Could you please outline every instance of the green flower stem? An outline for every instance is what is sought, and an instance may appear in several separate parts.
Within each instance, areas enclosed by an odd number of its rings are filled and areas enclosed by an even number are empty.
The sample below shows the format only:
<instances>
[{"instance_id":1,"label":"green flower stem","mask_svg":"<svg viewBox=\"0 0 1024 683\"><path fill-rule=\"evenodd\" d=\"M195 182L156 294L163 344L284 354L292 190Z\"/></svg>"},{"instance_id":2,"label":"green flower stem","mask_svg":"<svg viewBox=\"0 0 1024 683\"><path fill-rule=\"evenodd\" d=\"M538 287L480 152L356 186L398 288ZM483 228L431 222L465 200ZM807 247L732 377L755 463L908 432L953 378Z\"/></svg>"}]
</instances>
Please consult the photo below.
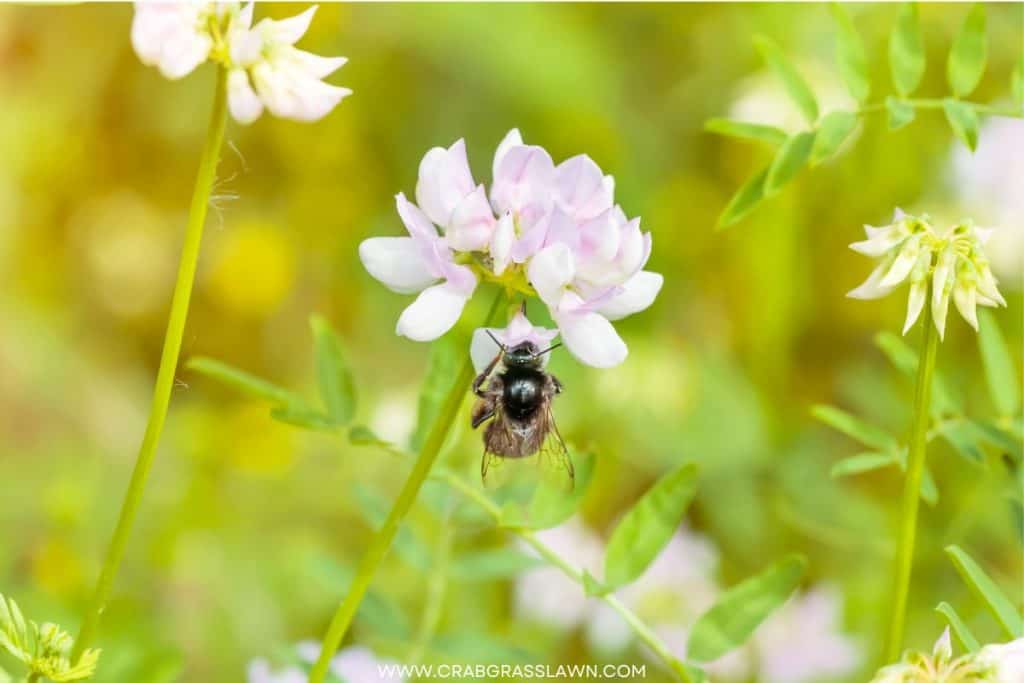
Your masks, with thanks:
<instances>
[{"instance_id":1,"label":"green flower stem","mask_svg":"<svg viewBox=\"0 0 1024 683\"><path fill-rule=\"evenodd\" d=\"M409 475L384 524L372 539L359 564L353 582L330 622L319 657L310 674L309 683L322 683L327 673L330 660L340 645L355 615L357 609L398 530L400 524L413 504L437 457L457 416L468 389L474 377L474 370L471 359L467 359L452 386L425 441ZM484 322L484 326L489 325L496 317L506 299L503 292L498 293Z\"/></svg>"},{"instance_id":2,"label":"green flower stem","mask_svg":"<svg viewBox=\"0 0 1024 683\"><path fill-rule=\"evenodd\" d=\"M624 604L614 595L609 594L598 597L621 615L637 636L643 642L685 683L693 683L692 677L658 636ZM561 557L529 530L514 527L509 529L535 550L546 561L559 569L567 576L582 587L584 581L583 572ZM474 487L452 472L445 470L437 472L437 478L443 481L488 512L497 522L501 520L501 508Z\"/></svg>"},{"instance_id":3,"label":"green flower stem","mask_svg":"<svg viewBox=\"0 0 1024 683\"><path fill-rule=\"evenodd\" d=\"M94 639L120 564L123 558L129 536L140 506L147 478L153 462L167 413L174 382L197 264L202 234L226 127L226 71L218 66L212 113L194 189L177 278L147 426L116 527L91 601L87 608L79 634L75 641L71 659L76 662Z\"/></svg>"},{"instance_id":4,"label":"green flower stem","mask_svg":"<svg viewBox=\"0 0 1024 683\"><path fill-rule=\"evenodd\" d=\"M926 457L927 430L930 416L930 401L938 342L938 335L933 322L930 305L924 306L922 350L919 362L915 393L914 411L902 505L902 522L896 562L894 601L892 605L892 617L886 651L886 662L895 662L902 652L908 600L913 564L921 485ZM931 301L931 286L926 294L926 303Z\"/></svg>"}]
</instances>

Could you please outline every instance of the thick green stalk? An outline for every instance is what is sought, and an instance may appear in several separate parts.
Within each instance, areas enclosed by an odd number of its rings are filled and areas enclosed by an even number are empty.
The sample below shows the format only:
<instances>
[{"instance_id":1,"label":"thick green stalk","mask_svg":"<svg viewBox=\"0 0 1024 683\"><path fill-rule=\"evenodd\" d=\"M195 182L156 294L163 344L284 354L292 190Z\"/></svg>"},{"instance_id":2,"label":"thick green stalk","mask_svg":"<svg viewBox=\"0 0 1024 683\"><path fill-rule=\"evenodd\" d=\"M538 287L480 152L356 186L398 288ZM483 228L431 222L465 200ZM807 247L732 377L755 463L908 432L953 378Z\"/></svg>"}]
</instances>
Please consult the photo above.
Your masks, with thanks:
<instances>
[{"instance_id":1,"label":"thick green stalk","mask_svg":"<svg viewBox=\"0 0 1024 683\"><path fill-rule=\"evenodd\" d=\"M930 414L930 399L938 342L938 335L933 322L930 308L931 292L929 288L924 309L921 355L919 359L915 393L914 411L903 496L901 530L897 553L894 594L895 598L892 607L891 623L886 651L886 662L895 662L902 652L907 608L913 565L921 485L926 458L927 431Z\"/></svg>"},{"instance_id":2,"label":"thick green stalk","mask_svg":"<svg viewBox=\"0 0 1024 683\"><path fill-rule=\"evenodd\" d=\"M141 503L146 483L156 452L168 409L184 332L203 230L225 131L227 110L225 69L218 67L213 108L192 198L175 288L147 426L116 527L91 601L88 606L72 654L72 661L76 661L94 639Z\"/></svg>"},{"instance_id":3,"label":"thick green stalk","mask_svg":"<svg viewBox=\"0 0 1024 683\"><path fill-rule=\"evenodd\" d=\"M620 614L641 641L645 643L684 683L692 683L692 676L679 662L664 643L645 623L614 595L608 594L599 598ZM529 545L544 559L582 587L584 583L583 572L564 559L544 543L532 532L526 529L516 527L508 529ZM437 474L438 478L454 488L488 512L496 521L500 521L502 512L499 506L455 474L445 470Z\"/></svg>"},{"instance_id":4,"label":"thick green stalk","mask_svg":"<svg viewBox=\"0 0 1024 683\"><path fill-rule=\"evenodd\" d=\"M423 445L410 473L381 529L374 536L359 563L355 577L347 593L334 614L324 638L320 654L310 674L309 683L322 683L327 673L330 661L340 645L375 574L390 546L402 521L413 504L437 457L450 431L474 376L472 361L467 358L453 384ZM505 299L504 293L498 293L483 325L489 325L495 318Z\"/></svg>"}]
</instances>

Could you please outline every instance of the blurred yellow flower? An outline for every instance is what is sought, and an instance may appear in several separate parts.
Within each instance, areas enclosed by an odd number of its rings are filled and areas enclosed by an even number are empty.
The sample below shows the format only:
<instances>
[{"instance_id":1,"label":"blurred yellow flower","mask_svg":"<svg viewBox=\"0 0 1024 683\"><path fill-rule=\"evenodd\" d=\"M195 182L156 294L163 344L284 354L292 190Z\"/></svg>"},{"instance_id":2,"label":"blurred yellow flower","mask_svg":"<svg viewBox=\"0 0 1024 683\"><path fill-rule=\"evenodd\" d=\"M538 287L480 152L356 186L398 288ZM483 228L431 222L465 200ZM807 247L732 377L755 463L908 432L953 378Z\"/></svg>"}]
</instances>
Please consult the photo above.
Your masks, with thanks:
<instances>
[{"instance_id":1,"label":"blurred yellow flower","mask_svg":"<svg viewBox=\"0 0 1024 683\"><path fill-rule=\"evenodd\" d=\"M255 401L239 405L224 423L225 457L234 466L249 473L270 476L278 476L287 472L294 462L296 451L294 440L294 429L268 416L266 403Z\"/></svg>"},{"instance_id":2,"label":"blurred yellow flower","mask_svg":"<svg viewBox=\"0 0 1024 683\"><path fill-rule=\"evenodd\" d=\"M30 565L33 582L52 595L63 596L71 594L82 585L82 568L80 560L72 548L61 538L50 538L44 540L32 550Z\"/></svg>"},{"instance_id":3,"label":"blurred yellow flower","mask_svg":"<svg viewBox=\"0 0 1024 683\"><path fill-rule=\"evenodd\" d=\"M214 245L213 261L209 279L209 295L223 308L236 315L260 318L274 313L293 288L296 274L296 258L294 246L280 229L262 221L251 221L232 226L221 235L219 243Z\"/></svg>"}]
</instances>

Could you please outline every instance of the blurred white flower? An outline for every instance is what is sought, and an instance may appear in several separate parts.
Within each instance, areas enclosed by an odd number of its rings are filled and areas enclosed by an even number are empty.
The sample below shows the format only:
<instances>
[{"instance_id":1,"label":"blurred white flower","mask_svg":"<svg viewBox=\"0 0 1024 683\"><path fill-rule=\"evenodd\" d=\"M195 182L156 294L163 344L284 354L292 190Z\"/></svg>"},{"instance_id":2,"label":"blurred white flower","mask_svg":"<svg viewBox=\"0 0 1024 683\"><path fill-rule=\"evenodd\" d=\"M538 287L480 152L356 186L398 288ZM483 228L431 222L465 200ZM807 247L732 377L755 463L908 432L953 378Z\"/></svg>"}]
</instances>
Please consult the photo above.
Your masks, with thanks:
<instances>
[{"instance_id":1,"label":"blurred white flower","mask_svg":"<svg viewBox=\"0 0 1024 683\"><path fill-rule=\"evenodd\" d=\"M349 89L324 83L323 79L347 62L343 57L321 57L298 49L293 46L306 32L316 9L316 5L296 16L282 20L264 19L252 27L254 2L242 8L238 2L136 2L132 30L132 45L144 64L155 66L169 79L181 78L209 59L218 63L228 70L228 103L231 114L239 123L248 124L257 119L265 107L276 116L302 121L315 121L326 115L346 96L352 93Z\"/></svg>"},{"instance_id":2,"label":"blurred white flower","mask_svg":"<svg viewBox=\"0 0 1024 683\"><path fill-rule=\"evenodd\" d=\"M850 674L858 669L863 657L862 651L856 642L841 633L842 594L831 586L818 586L792 599L775 613L755 631L754 642L761 683L810 683L823 679L839 678Z\"/></svg>"},{"instance_id":3,"label":"blurred white flower","mask_svg":"<svg viewBox=\"0 0 1024 683\"><path fill-rule=\"evenodd\" d=\"M979 135L979 143L973 153L963 145L954 145L949 171L952 188L959 205L967 208L982 221L1000 227L993 235L988 246L993 270L1001 277L1009 280L1009 286L1020 289L1024 286L1024 196L1020 180L1024 175L1024 121L1010 118L992 117L986 121Z\"/></svg>"},{"instance_id":4,"label":"blurred white flower","mask_svg":"<svg viewBox=\"0 0 1024 683\"><path fill-rule=\"evenodd\" d=\"M1009 643L988 645L982 648L975 657L976 662L986 678L982 679L994 683L1019 683L1024 680L1024 638L1020 638Z\"/></svg>"},{"instance_id":5,"label":"blurred white flower","mask_svg":"<svg viewBox=\"0 0 1024 683\"><path fill-rule=\"evenodd\" d=\"M515 588L515 608L519 615L552 626L567 630L580 626L592 614L596 600L587 598L582 587L555 567L545 566L527 571L518 578ZM571 564L594 574L599 571L603 556L603 547L600 537L586 527L577 516L560 526L537 532L536 536ZM537 554L528 546L522 544L523 551L530 554Z\"/></svg>"},{"instance_id":6,"label":"blurred white flower","mask_svg":"<svg viewBox=\"0 0 1024 683\"><path fill-rule=\"evenodd\" d=\"M198 66L207 60L214 45L215 26L219 23L223 11L214 2L136 2L131 32L132 45L142 62L147 65L157 67L164 76L170 79L179 79L190 73Z\"/></svg>"},{"instance_id":7,"label":"blurred white flower","mask_svg":"<svg viewBox=\"0 0 1024 683\"><path fill-rule=\"evenodd\" d=\"M345 64L347 59L343 57L323 57L295 48L294 44L306 33L317 7L313 6L300 14L284 20L263 19L251 28L254 3L250 3L233 18L228 31L228 47L230 62L228 90L230 111L236 120L244 125L258 119L265 106L275 116L306 122L318 120L327 114L345 97L351 93L350 89L323 83L323 79Z\"/></svg>"},{"instance_id":8,"label":"blurred white flower","mask_svg":"<svg viewBox=\"0 0 1024 683\"><path fill-rule=\"evenodd\" d=\"M341 650L332 659L329 666L329 672L337 679L346 683L376 683L384 679L383 668L397 665L396 661L377 657L368 647L355 645ZM266 659L255 659L249 664L247 683L306 683L308 679L307 674L297 666L290 667L276 671L272 670ZM321 650L321 644L314 641L302 641L295 646L295 651L300 661L309 666L313 665L318 658ZM405 683L406 679L395 672L389 680Z\"/></svg>"},{"instance_id":9,"label":"blurred white flower","mask_svg":"<svg viewBox=\"0 0 1024 683\"><path fill-rule=\"evenodd\" d=\"M850 245L851 249L877 259L879 263L863 284L848 293L849 297L863 299L881 298L905 282L910 284L907 316L903 331L907 332L917 320L925 305L930 283L932 319L941 339L944 335L948 307L951 298L964 319L977 331L978 327L976 308L977 304L994 307L1007 304L1000 293L983 248L993 230L979 228L968 222L962 222L939 234L932 226L927 216L917 217L908 215L897 209L892 224L880 227L865 226L868 239Z\"/></svg>"},{"instance_id":10,"label":"blurred white flower","mask_svg":"<svg viewBox=\"0 0 1024 683\"><path fill-rule=\"evenodd\" d=\"M648 308L664 284L662 275L643 270L651 252L651 235L640 230L639 218L630 220L614 202L614 182L588 156L578 155L556 166L544 148L524 144L518 130L512 130L497 147L493 163L493 183L489 197L484 186L475 182L468 165L464 141L459 140L449 148L432 148L421 162L416 192L419 208L401 199L398 211L417 242L397 241L392 238L370 238L359 249L368 272L396 292L414 293L431 285L406 312L408 319L399 325L398 333L423 342L439 337L453 327L477 280L492 281L514 291L537 296L546 304L568 349L581 362L596 367L611 367L624 361L628 350L610 322Z\"/></svg>"}]
</instances>

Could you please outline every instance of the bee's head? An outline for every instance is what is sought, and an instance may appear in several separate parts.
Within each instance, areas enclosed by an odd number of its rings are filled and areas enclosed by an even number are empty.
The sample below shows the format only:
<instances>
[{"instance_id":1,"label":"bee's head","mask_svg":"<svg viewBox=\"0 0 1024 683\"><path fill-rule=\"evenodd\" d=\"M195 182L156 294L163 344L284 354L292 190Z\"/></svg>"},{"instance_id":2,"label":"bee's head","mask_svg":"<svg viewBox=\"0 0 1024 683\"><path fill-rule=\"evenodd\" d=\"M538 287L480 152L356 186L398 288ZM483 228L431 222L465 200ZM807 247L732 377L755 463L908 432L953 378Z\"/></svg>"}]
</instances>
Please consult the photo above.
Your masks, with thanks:
<instances>
[{"instance_id":1,"label":"bee's head","mask_svg":"<svg viewBox=\"0 0 1024 683\"><path fill-rule=\"evenodd\" d=\"M517 345L506 350L504 361L508 366L521 367L539 367L542 361L540 356L538 347L533 342L525 341Z\"/></svg>"}]
</instances>

